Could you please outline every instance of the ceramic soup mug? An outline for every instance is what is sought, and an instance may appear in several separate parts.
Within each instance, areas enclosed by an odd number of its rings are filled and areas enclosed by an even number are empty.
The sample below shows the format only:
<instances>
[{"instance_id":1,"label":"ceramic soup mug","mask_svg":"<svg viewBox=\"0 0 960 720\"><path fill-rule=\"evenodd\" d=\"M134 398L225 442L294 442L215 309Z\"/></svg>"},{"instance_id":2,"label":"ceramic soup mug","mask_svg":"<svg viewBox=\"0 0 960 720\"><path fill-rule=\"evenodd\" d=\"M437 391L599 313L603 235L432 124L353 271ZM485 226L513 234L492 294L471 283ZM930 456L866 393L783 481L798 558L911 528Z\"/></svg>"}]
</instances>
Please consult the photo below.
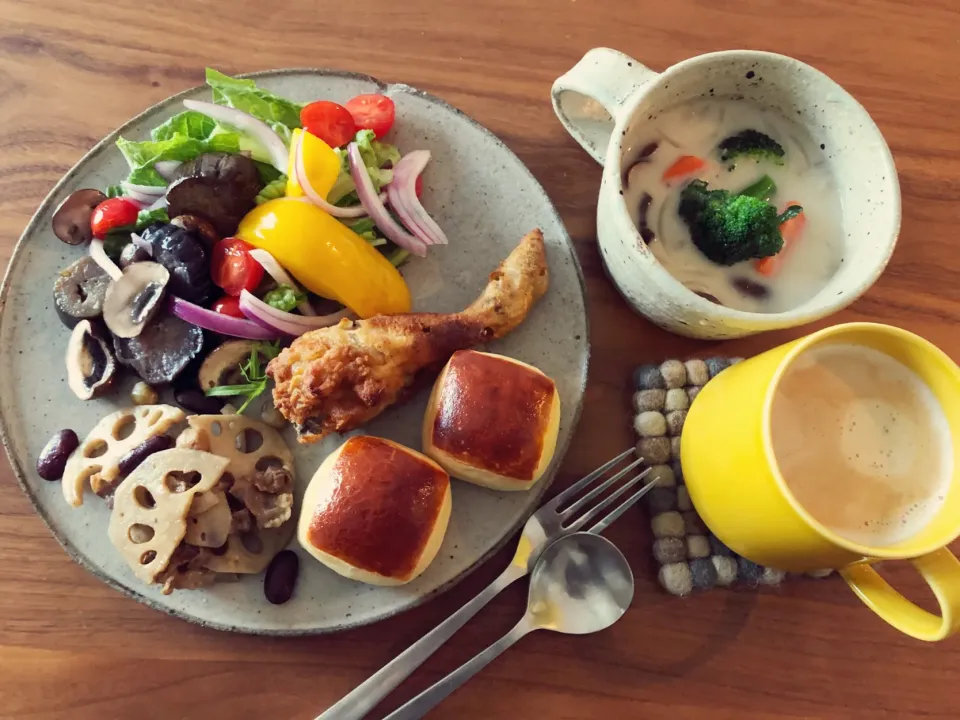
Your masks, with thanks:
<instances>
[{"instance_id":1,"label":"ceramic soup mug","mask_svg":"<svg viewBox=\"0 0 960 720\"><path fill-rule=\"evenodd\" d=\"M894 249L900 226L900 195L895 165L882 135L864 108L835 82L817 70L792 58L767 52L736 50L701 55L679 63L658 74L631 58L611 49L595 48L552 86L554 111L570 134L604 167L597 217L598 242L605 268L625 299L638 311L657 324L677 334L712 339L740 337L767 330L802 325L838 311L863 294L879 277ZM705 97L745 99L775 111L801 125L814 140L823 143L825 159L839 191L843 217L843 246L840 267L817 294L791 310L773 313L748 312L715 304L685 287L662 267L641 237L626 204L624 192L625 165L637 158L647 122L680 103Z\"/></svg>"},{"instance_id":2,"label":"ceramic soup mug","mask_svg":"<svg viewBox=\"0 0 960 720\"><path fill-rule=\"evenodd\" d=\"M960 368L931 343L902 329L873 323L849 323L828 328L731 366L707 383L691 405L684 426L681 445L682 472L694 507L712 533L738 554L763 565L800 572L834 567L867 606L902 632L925 641L941 640L960 629L960 564L948 547L960 534L960 467L953 459L960 447ZM908 559L932 589L941 610L938 616L923 610L899 594L873 568L875 562Z\"/></svg>"}]
</instances>

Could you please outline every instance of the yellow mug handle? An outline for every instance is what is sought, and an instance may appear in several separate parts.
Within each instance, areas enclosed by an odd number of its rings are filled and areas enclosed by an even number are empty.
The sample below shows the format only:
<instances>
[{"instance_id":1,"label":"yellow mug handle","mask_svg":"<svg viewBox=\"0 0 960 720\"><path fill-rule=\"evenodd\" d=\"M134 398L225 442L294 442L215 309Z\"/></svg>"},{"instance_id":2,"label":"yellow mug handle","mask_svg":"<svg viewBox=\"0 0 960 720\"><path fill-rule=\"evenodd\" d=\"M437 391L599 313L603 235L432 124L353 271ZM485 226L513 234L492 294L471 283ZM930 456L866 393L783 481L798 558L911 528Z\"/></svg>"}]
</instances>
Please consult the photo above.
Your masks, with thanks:
<instances>
[{"instance_id":1,"label":"yellow mug handle","mask_svg":"<svg viewBox=\"0 0 960 720\"><path fill-rule=\"evenodd\" d=\"M907 599L887 583L870 564L864 562L848 566L838 572L865 604L887 622L906 634L924 641L936 641L944 639L960 629L960 562L948 548L942 548L931 553L910 560L932 590L940 606L940 616L925 611Z\"/></svg>"}]
</instances>

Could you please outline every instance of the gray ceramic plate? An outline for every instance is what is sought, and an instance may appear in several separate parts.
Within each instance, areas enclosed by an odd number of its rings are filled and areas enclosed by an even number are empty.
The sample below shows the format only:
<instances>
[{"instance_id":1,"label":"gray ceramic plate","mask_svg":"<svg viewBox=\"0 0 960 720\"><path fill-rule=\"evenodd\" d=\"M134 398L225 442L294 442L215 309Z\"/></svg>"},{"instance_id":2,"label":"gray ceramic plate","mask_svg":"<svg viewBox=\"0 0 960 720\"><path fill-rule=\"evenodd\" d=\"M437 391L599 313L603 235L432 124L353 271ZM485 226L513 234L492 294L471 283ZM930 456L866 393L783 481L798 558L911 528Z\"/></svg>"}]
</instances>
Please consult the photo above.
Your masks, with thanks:
<instances>
[{"instance_id":1,"label":"gray ceramic plate","mask_svg":"<svg viewBox=\"0 0 960 720\"><path fill-rule=\"evenodd\" d=\"M256 74L258 84L300 102L323 98L342 102L359 93L384 92L396 101L398 118L392 140L403 150L428 148L434 156L425 174L424 202L451 239L450 245L432 250L428 258L411 261L403 270L418 310L446 312L464 308L483 287L487 275L530 229L541 227L547 242L551 276L550 290L517 331L488 348L536 365L557 381L563 410L557 454L551 472L529 493L498 493L454 482L452 516L444 543L434 563L415 581L401 588L372 587L343 579L299 549L302 570L294 599L282 606L272 606L263 598L260 575L202 591L178 591L167 597L136 581L107 538L108 509L92 495L79 510L66 506L58 483L43 482L34 472L37 455L53 431L72 426L81 437L103 416L126 403L128 385L110 397L86 403L77 400L66 386L63 358L69 333L57 320L50 296L56 271L80 256L82 250L59 243L50 230L51 214L63 198L80 187L105 187L123 178L127 165L113 144L118 134L135 139L146 137L150 129L182 109L182 98L210 99L207 88L191 89L146 111L100 142L54 189L29 224L16 249L0 293L4 307L0 327L0 401L3 440L18 480L67 552L104 581L153 607L211 627L254 633L285 634L321 633L371 623L416 605L453 584L502 545L536 507L568 445L581 408L588 363L588 334L582 275L572 245L550 200L523 164L497 138L462 113L430 95L399 85L386 87L370 77L319 70L287 70ZM427 397L422 394L371 422L365 430L419 448L419 428ZM297 446L287 434L296 457L300 489L341 439L335 437L314 446Z\"/></svg>"}]
</instances>

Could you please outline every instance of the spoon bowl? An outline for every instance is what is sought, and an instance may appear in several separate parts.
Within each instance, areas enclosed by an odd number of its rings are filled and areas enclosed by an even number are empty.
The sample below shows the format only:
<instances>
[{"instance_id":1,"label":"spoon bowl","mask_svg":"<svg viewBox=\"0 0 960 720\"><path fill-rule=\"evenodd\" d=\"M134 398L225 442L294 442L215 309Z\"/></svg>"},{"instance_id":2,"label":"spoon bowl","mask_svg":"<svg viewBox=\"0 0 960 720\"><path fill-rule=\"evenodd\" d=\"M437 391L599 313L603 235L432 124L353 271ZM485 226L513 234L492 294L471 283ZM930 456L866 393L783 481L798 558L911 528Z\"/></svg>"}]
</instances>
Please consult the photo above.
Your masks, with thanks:
<instances>
[{"instance_id":1,"label":"spoon bowl","mask_svg":"<svg viewBox=\"0 0 960 720\"><path fill-rule=\"evenodd\" d=\"M561 537L548 546L540 556L531 577L527 611L514 628L502 638L459 668L389 715L385 720L415 720L423 716L518 640L534 630L543 629L570 634L586 634L606 629L620 618L631 604L634 593L634 578L626 559L613 543L598 535L587 532L578 532Z\"/></svg>"},{"instance_id":2,"label":"spoon bowl","mask_svg":"<svg viewBox=\"0 0 960 720\"><path fill-rule=\"evenodd\" d=\"M546 548L538 562L531 579L527 614L535 625L535 629L546 629L569 634L587 634L605 629L621 618L631 604L634 593L634 580L632 572L622 553L608 540L601 536L588 533L576 533L557 540Z\"/></svg>"}]
</instances>

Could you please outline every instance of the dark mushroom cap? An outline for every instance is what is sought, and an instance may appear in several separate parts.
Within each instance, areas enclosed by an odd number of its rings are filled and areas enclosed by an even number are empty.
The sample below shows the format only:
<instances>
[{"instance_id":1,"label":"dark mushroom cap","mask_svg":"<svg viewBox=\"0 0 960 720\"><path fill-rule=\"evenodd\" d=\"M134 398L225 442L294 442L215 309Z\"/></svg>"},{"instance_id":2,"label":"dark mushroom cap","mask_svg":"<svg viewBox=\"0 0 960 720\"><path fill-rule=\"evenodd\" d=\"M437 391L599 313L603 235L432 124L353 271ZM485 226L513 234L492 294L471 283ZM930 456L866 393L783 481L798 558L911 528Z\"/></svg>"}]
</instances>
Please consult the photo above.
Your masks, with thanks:
<instances>
[{"instance_id":1,"label":"dark mushroom cap","mask_svg":"<svg viewBox=\"0 0 960 720\"><path fill-rule=\"evenodd\" d=\"M204 334L202 329L169 314L161 314L147 325L136 338L113 338L114 351L118 362L131 368L149 385L158 385L172 382L203 350Z\"/></svg>"},{"instance_id":2,"label":"dark mushroom cap","mask_svg":"<svg viewBox=\"0 0 960 720\"><path fill-rule=\"evenodd\" d=\"M150 243L153 251L153 260L166 268L171 275L169 287L171 293L185 300L198 304L204 304L213 297L214 289L210 275L210 254L204 241L195 232L170 224L161 225L157 224L148 228L141 233L142 239Z\"/></svg>"},{"instance_id":3,"label":"dark mushroom cap","mask_svg":"<svg viewBox=\"0 0 960 720\"><path fill-rule=\"evenodd\" d=\"M89 243L92 238L92 233L90 221L94 209L108 198L98 189L82 189L74 192L63 201L54 213L52 219L52 228L55 235L64 243L75 246Z\"/></svg>"},{"instance_id":4,"label":"dark mushroom cap","mask_svg":"<svg viewBox=\"0 0 960 720\"><path fill-rule=\"evenodd\" d=\"M244 155L219 153L205 153L180 166L177 179L167 189L168 212L170 217L189 215L208 220L221 238L233 235L244 215L255 206L255 199L263 186L255 162Z\"/></svg>"}]
</instances>

